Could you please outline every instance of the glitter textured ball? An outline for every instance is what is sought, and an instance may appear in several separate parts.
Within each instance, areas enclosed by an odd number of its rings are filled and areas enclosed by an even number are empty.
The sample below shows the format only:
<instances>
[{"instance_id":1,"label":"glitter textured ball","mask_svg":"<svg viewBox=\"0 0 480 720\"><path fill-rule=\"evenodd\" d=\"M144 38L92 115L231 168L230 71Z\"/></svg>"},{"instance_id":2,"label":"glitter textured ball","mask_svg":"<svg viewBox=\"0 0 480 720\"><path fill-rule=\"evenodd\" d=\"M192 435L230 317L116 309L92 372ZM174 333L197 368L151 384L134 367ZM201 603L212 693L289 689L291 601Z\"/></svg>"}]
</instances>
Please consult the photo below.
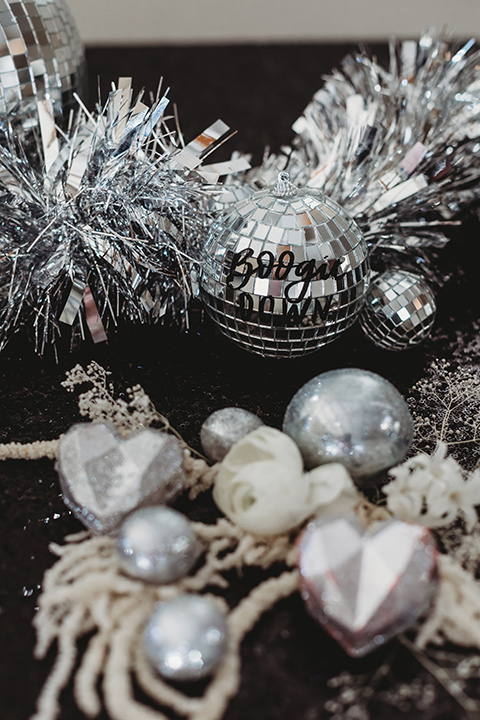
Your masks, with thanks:
<instances>
[{"instance_id":1,"label":"glitter textured ball","mask_svg":"<svg viewBox=\"0 0 480 720\"><path fill-rule=\"evenodd\" d=\"M121 568L128 575L153 583L171 583L187 574L196 562L201 552L201 545L188 519L179 512L164 506L141 508L129 515L123 522L117 534L116 547Z\"/></svg>"},{"instance_id":2,"label":"glitter textured ball","mask_svg":"<svg viewBox=\"0 0 480 720\"><path fill-rule=\"evenodd\" d=\"M263 425L262 420L252 413L242 408L228 407L213 412L202 425L200 436L202 447L208 458L214 462L221 462L234 444L251 432Z\"/></svg>"},{"instance_id":3,"label":"glitter textured ball","mask_svg":"<svg viewBox=\"0 0 480 720\"><path fill-rule=\"evenodd\" d=\"M158 605L146 627L145 636L145 648L148 659L157 672L166 678L178 681L195 681L211 674L224 656L228 637L227 623L225 615L210 598L191 594L178 597Z\"/></svg>"},{"instance_id":4,"label":"glitter textured ball","mask_svg":"<svg viewBox=\"0 0 480 720\"><path fill-rule=\"evenodd\" d=\"M313 351L334 339L354 322L361 308L369 282L369 264L367 246L355 222L337 203L312 189L298 189L289 183L287 173L281 173L276 186L256 193L234 205L213 223L206 242L204 262L200 279L200 292L208 313L224 334L244 348L263 356L280 357L297 357Z\"/></svg>"},{"instance_id":5,"label":"glitter textured ball","mask_svg":"<svg viewBox=\"0 0 480 720\"><path fill-rule=\"evenodd\" d=\"M375 278L367 291L364 307L359 317L360 324L367 337L377 346L392 351L400 351L422 342L430 333L435 319L436 307L434 293L422 277L413 273L400 270L390 270Z\"/></svg>"},{"instance_id":6,"label":"glitter textured ball","mask_svg":"<svg viewBox=\"0 0 480 720\"><path fill-rule=\"evenodd\" d=\"M359 369L340 369L324 373L312 379L295 394L285 413L283 430L294 439L301 451L307 467L311 468L327 463L338 462L344 465L356 481L363 481L401 462L408 451L413 437L413 420L404 399L392 384L377 374Z\"/></svg>"},{"instance_id":7,"label":"glitter textured ball","mask_svg":"<svg viewBox=\"0 0 480 720\"><path fill-rule=\"evenodd\" d=\"M433 536L427 528L393 519L382 523L376 523L368 530L354 514L335 518L316 519L309 524L298 541L298 564L301 575L301 592L310 612L352 657L364 656L411 626L428 608L437 588L437 560L438 554Z\"/></svg>"},{"instance_id":8,"label":"glitter textured ball","mask_svg":"<svg viewBox=\"0 0 480 720\"><path fill-rule=\"evenodd\" d=\"M78 32L66 3L62 0L24 0L15 2L0 0L0 118L9 114L9 120L18 119L25 130L38 124L36 101L48 98L52 101L56 117L60 116L62 111L74 106L73 92L81 93L84 79L84 60L83 49Z\"/></svg>"},{"instance_id":9,"label":"glitter textured ball","mask_svg":"<svg viewBox=\"0 0 480 720\"><path fill-rule=\"evenodd\" d=\"M116 530L127 514L142 506L168 503L174 500L184 487L185 477L183 469L184 457L183 450L177 439L170 435L150 429L145 429L130 436L126 439L121 437L112 425L101 423L85 423L72 426L68 432L60 438L57 460L57 467L64 501L74 515L96 534L110 533Z\"/></svg>"}]
</instances>

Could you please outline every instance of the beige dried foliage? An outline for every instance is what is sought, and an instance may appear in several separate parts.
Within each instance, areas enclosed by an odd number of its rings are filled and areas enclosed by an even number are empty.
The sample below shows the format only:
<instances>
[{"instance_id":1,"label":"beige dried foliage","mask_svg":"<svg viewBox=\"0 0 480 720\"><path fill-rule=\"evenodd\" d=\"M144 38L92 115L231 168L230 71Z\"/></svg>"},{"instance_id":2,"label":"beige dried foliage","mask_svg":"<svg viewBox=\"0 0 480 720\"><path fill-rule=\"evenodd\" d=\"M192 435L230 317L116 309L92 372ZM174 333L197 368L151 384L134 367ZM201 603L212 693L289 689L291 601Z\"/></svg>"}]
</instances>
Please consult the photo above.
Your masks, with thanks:
<instances>
[{"instance_id":1,"label":"beige dried foliage","mask_svg":"<svg viewBox=\"0 0 480 720\"><path fill-rule=\"evenodd\" d=\"M414 419L415 431L412 452L427 452L432 453L439 442L446 443L450 453L459 458L468 458L467 463L470 467L477 463L480 452L480 369L476 366L462 366L456 367L446 360L436 360L429 368L426 376L413 385L409 393L408 402Z\"/></svg>"},{"instance_id":2,"label":"beige dried foliage","mask_svg":"<svg viewBox=\"0 0 480 720\"><path fill-rule=\"evenodd\" d=\"M76 704L87 717L94 718L104 706L112 720L166 720L171 711L190 720L220 720L240 681L240 643L265 611L298 588L298 574L294 567L294 533L263 538L247 533L224 518L211 525L194 522L194 528L205 547L203 561L193 574L170 586L151 586L121 574L112 537L93 537L86 531L64 539L66 544L50 546L59 559L46 574L34 622L37 632L36 656L42 658L55 643L58 656L41 694L34 720L52 720L58 715L60 691L73 679ZM279 576L271 573L232 609L227 607L230 638L227 654L201 698L188 696L161 679L150 667L139 638L156 602L187 592L207 592L226 609L221 590L227 587L232 570L240 571L244 566L256 566L268 570L280 564L285 568ZM460 527L443 528L437 532L448 554L440 558L440 590L435 604L417 636L415 645L403 639L419 661L458 702L468 718L479 717L480 704L468 697L459 676L447 673L427 655L432 644L456 643L480 648L480 584L474 577L480 566L480 530L475 528L468 534ZM434 366L429 378L417 384L412 395L418 429L416 447L434 447L439 439L452 445L474 446L480 438L480 382L476 369L453 370L443 361ZM85 369L78 366L69 372L65 385L71 391L83 389L79 399L80 413L91 420L113 422L124 435L152 424L171 430L167 419L159 414L142 388L136 386L127 392L127 400L117 399L106 371L94 362ZM355 678L344 672L328 684L339 691L325 711L340 718L369 718L368 703L383 696L377 688L392 671L389 659L369 677ZM185 460L188 493L192 499L212 487L218 467L209 467L202 458L192 456L186 447ZM35 459L55 456L57 440L20 445L14 444L0 446L0 459ZM389 518L387 510L363 500L355 509L367 524ZM412 684L407 690L416 706L432 707L432 693L420 696ZM138 687L151 699L152 705L144 705L135 698ZM395 706L406 696L404 686L388 701ZM78 656L78 639L89 637L84 654Z\"/></svg>"},{"instance_id":3,"label":"beige dried foliage","mask_svg":"<svg viewBox=\"0 0 480 720\"><path fill-rule=\"evenodd\" d=\"M240 679L240 643L262 614L280 600L297 590L298 579L296 570L286 570L277 577L269 577L230 610L219 594L211 596L228 612L229 650L202 698L192 698L175 689L155 674L146 659L140 639L145 624L158 601L170 599L180 594L225 588L228 584L225 573L248 566L269 567L280 562L288 566L293 564L291 537L258 538L244 532L225 519L219 519L214 526L194 522L194 528L205 548L204 560L195 573L171 585L151 586L123 575L119 567L114 539L107 537L75 537L64 546L53 545L51 549L60 559L46 574L38 611L34 620L37 636L36 656L43 659L53 643L57 643L57 660L40 696L34 720L53 720L60 710L59 695L73 674L76 702L87 717L95 717L103 704L96 687L101 684L104 704L113 720L163 720L165 714L139 703L135 698L135 683L154 701L191 720L218 720L238 687ZM78 639L94 632L76 670Z\"/></svg>"}]
</instances>

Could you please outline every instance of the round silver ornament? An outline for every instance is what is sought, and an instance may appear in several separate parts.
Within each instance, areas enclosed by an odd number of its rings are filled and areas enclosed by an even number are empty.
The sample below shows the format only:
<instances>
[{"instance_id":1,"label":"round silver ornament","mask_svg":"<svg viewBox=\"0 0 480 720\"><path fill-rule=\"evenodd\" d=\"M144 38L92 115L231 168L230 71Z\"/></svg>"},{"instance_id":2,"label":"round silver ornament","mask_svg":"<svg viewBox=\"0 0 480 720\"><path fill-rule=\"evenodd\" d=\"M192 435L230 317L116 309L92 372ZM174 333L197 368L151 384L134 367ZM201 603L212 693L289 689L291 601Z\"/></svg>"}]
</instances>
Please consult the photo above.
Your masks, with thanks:
<instances>
[{"instance_id":1,"label":"round silver ornament","mask_svg":"<svg viewBox=\"0 0 480 720\"><path fill-rule=\"evenodd\" d=\"M221 462L234 444L264 424L256 415L242 408L228 407L213 412L202 425L200 436L202 447L208 458L214 462Z\"/></svg>"},{"instance_id":2,"label":"round silver ornament","mask_svg":"<svg viewBox=\"0 0 480 720\"><path fill-rule=\"evenodd\" d=\"M404 399L392 384L377 374L359 369L342 369L326 372L312 379L295 394L286 411L282 430L294 439L301 451L308 468L337 461L345 466L356 481L363 481L397 464L403 460L411 444L413 433L413 420Z\"/></svg>"},{"instance_id":3,"label":"round silver ornament","mask_svg":"<svg viewBox=\"0 0 480 720\"><path fill-rule=\"evenodd\" d=\"M227 646L228 634L226 616L211 599L198 595L182 595L169 601L158 604L146 628L145 635L145 648L148 659L157 672L166 678L178 681L195 681L211 674L223 657Z\"/></svg>"},{"instance_id":4,"label":"round silver ornament","mask_svg":"<svg viewBox=\"0 0 480 720\"><path fill-rule=\"evenodd\" d=\"M201 553L201 545L188 519L179 512L164 506L142 508L134 512L125 519L120 528L117 536L116 547L121 568L128 575L148 582L161 584L173 582L187 574L193 566Z\"/></svg>"},{"instance_id":5,"label":"round silver ornament","mask_svg":"<svg viewBox=\"0 0 480 720\"><path fill-rule=\"evenodd\" d=\"M393 351L399 351L420 343L429 335L434 322L436 310L435 297L430 287L421 276L402 270L389 270L373 280L367 292L364 307L359 317L360 324L367 337L379 347Z\"/></svg>"},{"instance_id":6,"label":"round silver ornament","mask_svg":"<svg viewBox=\"0 0 480 720\"><path fill-rule=\"evenodd\" d=\"M9 115L9 121L18 121L24 131L38 124L37 101L49 98L52 102L56 116L60 116L63 109L69 109L74 103L73 92L81 93L85 74L83 48L75 23L64 0L30 0L26 2L13 2L9 0L3 2L0 20L0 118Z\"/></svg>"},{"instance_id":7,"label":"round silver ornament","mask_svg":"<svg viewBox=\"0 0 480 720\"><path fill-rule=\"evenodd\" d=\"M361 308L369 282L369 263L367 246L354 220L333 200L310 188L298 189L289 182L287 173L281 173L276 187L259 191L234 205L213 223L207 239L200 281L200 292L207 311L223 333L247 350L269 357L298 357L313 351L333 340L354 322Z\"/></svg>"}]
</instances>

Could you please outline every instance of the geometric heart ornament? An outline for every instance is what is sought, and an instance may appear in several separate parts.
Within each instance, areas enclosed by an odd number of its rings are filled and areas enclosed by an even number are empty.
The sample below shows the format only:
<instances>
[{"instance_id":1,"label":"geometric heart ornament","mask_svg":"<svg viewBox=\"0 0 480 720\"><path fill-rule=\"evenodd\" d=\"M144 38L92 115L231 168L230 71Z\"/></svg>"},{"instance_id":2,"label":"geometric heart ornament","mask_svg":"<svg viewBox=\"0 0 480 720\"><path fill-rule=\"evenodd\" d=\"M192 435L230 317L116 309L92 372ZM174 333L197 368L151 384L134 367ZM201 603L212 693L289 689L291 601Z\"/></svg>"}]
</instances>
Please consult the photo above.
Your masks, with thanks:
<instances>
[{"instance_id":1,"label":"geometric heart ornament","mask_svg":"<svg viewBox=\"0 0 480 720\"><path fill-rule=\"evenodd\" d=\"M57 465L64 501L76 517L80 520L95 534L105 534L114 532L128 513L141 506L157 504L166 504L174 500L184 487L185 479L183 468L184 454L180 443L171 435L150 429L145 429L124 439L120 436L112 425L101 423L81 423L73 426L60 440L57 456Z\"/></svg>"},{"instance_id":2,"label":"geometric heart ornament","mask_svg":"<svg viewBox=\"0 0 480 720\"><path fill-rule=\"evenodd\" d=\"M298 555L297 562L301 575L301 592L309 611L351 657L362 657L411 626L428 608L437 588L437 550L433 536L427 528L393 519L372 525L367 529L354 514L340 517L317 519L310 522L298 540Z\"/></svg>"}]
</instances>

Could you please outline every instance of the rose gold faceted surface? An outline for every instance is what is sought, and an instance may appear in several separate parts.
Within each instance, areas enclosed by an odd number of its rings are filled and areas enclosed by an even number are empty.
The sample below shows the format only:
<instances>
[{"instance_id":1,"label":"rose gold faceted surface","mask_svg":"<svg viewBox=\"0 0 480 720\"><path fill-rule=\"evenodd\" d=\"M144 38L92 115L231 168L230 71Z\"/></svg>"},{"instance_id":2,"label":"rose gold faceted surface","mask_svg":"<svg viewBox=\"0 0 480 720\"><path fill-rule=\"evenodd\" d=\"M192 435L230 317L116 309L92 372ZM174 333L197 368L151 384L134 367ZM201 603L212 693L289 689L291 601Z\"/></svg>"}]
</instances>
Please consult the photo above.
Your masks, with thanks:
<instances>
[{"instance_id":1,"label":"rose gold faceted surface","mask_svg":"<svg viewBox=\"0 0 480 720\"><path fill-rule=\"evenodd\" d=\"M427 528L393 519L385 522L376 523L367 530L355 515L334 518L316 519L309 524L298 541L298 565L300 570L302 595L310 612L352 657L364 656L406 629L427 609L437 588L437 549L432 535Z\"/></svg>"}]
</instances>

